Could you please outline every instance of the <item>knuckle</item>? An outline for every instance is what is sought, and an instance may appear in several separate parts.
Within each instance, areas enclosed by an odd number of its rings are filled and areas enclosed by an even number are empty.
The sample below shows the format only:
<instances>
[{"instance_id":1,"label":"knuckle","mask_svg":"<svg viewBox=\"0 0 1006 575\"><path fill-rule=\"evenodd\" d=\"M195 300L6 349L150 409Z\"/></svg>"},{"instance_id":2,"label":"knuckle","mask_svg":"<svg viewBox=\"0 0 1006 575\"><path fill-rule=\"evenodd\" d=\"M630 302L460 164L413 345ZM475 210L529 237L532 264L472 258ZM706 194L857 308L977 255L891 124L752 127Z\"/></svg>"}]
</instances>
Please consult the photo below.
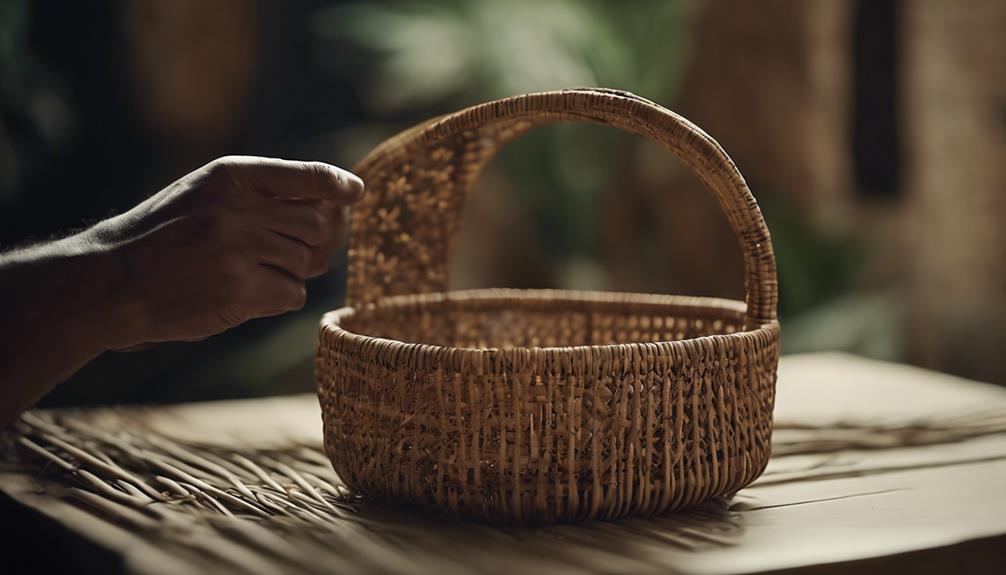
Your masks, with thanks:
<instances>
[{"instance_id":1,"label":"knuckle","mask_svg":"<svg viewBox=\"0 0 1006 575\"><path fill-rule=\"evenodd\" d=\"M310 268L308 270L310 277L316 277L324 274L328 271L330 266L327 254L321 253L323 254L317 254L313 257Z\"/></svg>"},{"instance_id":2,"label":"knuckle","mask_svg":"<svg viewBox=\"0 0 1006 575\"><path fill-rule=\"evenodd\" d=\"M242 323L250 317L248 307L240 296L236 295L240 292L235 289L236 283L225 278L206 302L211 306L207 311L207 317L214 314L223 319L228 328Z\"/></svg>"},{"instance_id":3,"label":"knuckle","mask_svg":"<svg viewBox=\"0 0 1006 575\"><path fill-rule=\"evenodd\" d=\"M307 298L306 288L301 282L291 288L290 293L290 309L295 310L299 310L306 304Z\"/></svg>"},{"instance_id":4,"label":"knuckle","mask_svg":"<svg viewBox=\"0 0 1006 575\"><path fill-rule=\"evenodd\" d=\"M312 266L312 262L313 258L311 250L306 246L302 245L298 245L294 252L292 265L299 276L304 277L309 276Z\"/></svg>"},{"instance_id":5,"label":"knuckle","mask_svg":"<svg viewBox=\"0 0 1006 575\"><path fill-rule=\"evenodd\" d=\"M227 155L218 158L211 163L211 166L225 170L233 169L242 164L245 163L245 158L235 155Z\"/></svg>"},{"instance_id":6,"label":"knuckle","mask_svg":"<svg viewBox=\"0 0 1006 575\"><path fill-rule=\"evenodd\" d=\"M313 245L317 245L324 240L326 228L326 219L318 210L311 208L307 208L303 221L304 240Z\"/></svg>"},{"instance_id":7,"label":"knuckle","mask_svg":"<svg viewBox=\"0 0 1006 575\"><path fill-rule=\"evenodd\" d=\"M222 310L219 315L219 318L226 327L233 327L241 324L247 319L245 314L240 310L230 308Z\"/></svg>"},{"instance_id":8,"label":"knuckle","mask_svg":"<svg viewBox=\"0 0 1006 575\"><path fill-rule=\"evenodd\" d=\"M235 157L231 156L224 156L212 162L209 167L209 172L212 177L223 177L228 178L233 176L238 164Z\"/></svg>"},{"instance_id":9,"label":"knuckle","mask_svg":"<svg viewBox=\"0 0 1006 575\"><path fill-rule=\"evenodd\" d=\"M298 246L297 255L298 253L298 263L305 267L310 266L313 258L312 250L303 244L302 244Z\"/></svg>"},{"instance_id":10,"label":"knuckle","mask_svg":"<svg viewBox=\"0 0 1006 575\"><path fill-rule=\"evenodd\" d=\"M324 231L327 223L327 219L318 209L310 208L307 220L307 224L310 229L320 232Z\"/></svg>"},{"instance_id":11,"label":"knuckle","mask_svg":"<svg viewBox=\"0 0 1006 575\"><path fill-rule=\"evenodd\" d=\"M206 183L206 188L211 194L218 195L229 190L235 186L242 165L238 158L233 156L228 156L216 160L209 165Z\"/></svg>"}]
</instances>

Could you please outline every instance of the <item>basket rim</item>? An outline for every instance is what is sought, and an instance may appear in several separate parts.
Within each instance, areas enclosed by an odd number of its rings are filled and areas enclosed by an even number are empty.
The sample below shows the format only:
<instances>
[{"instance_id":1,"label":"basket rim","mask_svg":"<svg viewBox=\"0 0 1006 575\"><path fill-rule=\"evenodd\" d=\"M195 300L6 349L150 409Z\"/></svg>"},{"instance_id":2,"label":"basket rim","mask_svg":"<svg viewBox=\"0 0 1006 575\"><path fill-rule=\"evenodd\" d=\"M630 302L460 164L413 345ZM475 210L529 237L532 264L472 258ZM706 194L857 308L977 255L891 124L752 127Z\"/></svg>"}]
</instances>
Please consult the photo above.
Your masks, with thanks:
<instances>
[{"instance_id":1,"label":"basket rim","mask_svg":"<svg viewBox=\"0 0 1006 575\"><path fill-rule=\"evenodd\" d=\"M680 309L704 309L710 312L721 311L746 313L747 305L741 301L725 298L609 291L497 288L485 288L387 296L367 305L366 310L370 310L448 302L460 303L500 299L527 300L531 299L563 302L636 303L663 306ZM326 335L344 337L359 345L379 345L399 351L420 351L427 353L477 354L498 353L582 353L594 351L622 352L657 346L695 345L705 341L725 340L730 341L760 336L775 340L779 338L779 324L776 319L753 328L744 328L728 334L717 334L677 340L578 345L574 346L498 347L475 348L410 342L352 332L342 327L340 322L356 313L357 309L349 305L324 313L319 323L320 335L322 345Z\"/></svg>"}]
</instances>

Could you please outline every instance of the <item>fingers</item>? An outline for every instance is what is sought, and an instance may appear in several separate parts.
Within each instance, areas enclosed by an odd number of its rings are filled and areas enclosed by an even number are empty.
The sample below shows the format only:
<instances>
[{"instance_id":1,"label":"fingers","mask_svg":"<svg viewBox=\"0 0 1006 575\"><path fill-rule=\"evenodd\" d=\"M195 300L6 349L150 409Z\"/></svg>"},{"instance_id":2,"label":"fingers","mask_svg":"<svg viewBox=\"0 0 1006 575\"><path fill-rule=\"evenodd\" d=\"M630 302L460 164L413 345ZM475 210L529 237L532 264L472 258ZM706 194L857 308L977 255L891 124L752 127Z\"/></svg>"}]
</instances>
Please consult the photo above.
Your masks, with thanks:
<instances>
[{"instance_id":1,"label":"fingers","mask_svg":"<svg viewBox=\"0 0 1006 575\"><path fill-rule=\"evenodd\" d=\"M336 204L329 202L321 202L318 208L327 222L325 241L319 245L327 246L329 250L333 250L344 242L347 235L349 220L349 207Z\"/></svg>"},{"instance_id":2,"label":"fingers","mask_svg":"<svg viewBox=\"0 0 1006 575\"><path fill-rule=\"evenodd\" d=\"M322 241L312 248L312 257L311 270L319 274L324 274L328 270L332 255L343 243L347 235L349 218L348 207L336 205L330 202L322 202L318 209L322 214L326 223L324 236Z\"/></svg>"},{"instance_id":3,"label":"fingers","mask_svg":"<svg viewBox=\"0 0 1006 575\"><path fill-rule=\"evenodd\" d=\"M328 270L331 254L341 245L346 233L348 217L347 207L327 202L290 201L285 202L275 201L276 205L264 212L268 219L262 224L268 233L260 240L261 244L256 248L260 256L260 262L275 266L302 280L323 274Z\"/></svg>"},{"instance_id":4,"label":"fingers","mask_svg":"<svg viewBox=\"0 0 1006 575\"><path fill-rule=\"evenodd\" d=\"M300 309L304 306L306 299L306 292L304 284L284 271L267 265L256 265L251 280L254 287L246 293L249 318L269 316Z\"/></svg>"},{"instance_id":5,"label":"fingers","mask_svg":"<svg viewBox=\"0 0 1006 575\"><path fill-rule=\"evenodd\" d=\"M268 199L269 204L259 208L264 218L263 226L274 232L300 241L310 246L325 246L331 249L340 243L345 232L346 216L346 208L330 202Z\"/></svg>"},{"instance_id":6,"label":"fingers","mask_svg":"<svg viewBox=\"0 0 1006 575\"><path fill-rule=\"evenodd\" d=\"M219 159L214 169L222 169L231 177L247 183L267 196L279 198L302 198L333 201L344 204L352 203L360 199L364 191L364 183L360 178L350 172L322 162L307 162L255 157L237 156Z\"/></svg>"},{"instance_id":7,"label":"fingers","mask_svg":"<svg viewBox=\"0 0 1006 575\"><path fill-rule=\"evenodd\" d=\"M328 246L310 246L295 239L275 233L264 231L253 246L258 263L267 265L282 270L291 276L298 279L303 280L321 275L327 271L329 250Z\"/></svg>"}]
</instances>

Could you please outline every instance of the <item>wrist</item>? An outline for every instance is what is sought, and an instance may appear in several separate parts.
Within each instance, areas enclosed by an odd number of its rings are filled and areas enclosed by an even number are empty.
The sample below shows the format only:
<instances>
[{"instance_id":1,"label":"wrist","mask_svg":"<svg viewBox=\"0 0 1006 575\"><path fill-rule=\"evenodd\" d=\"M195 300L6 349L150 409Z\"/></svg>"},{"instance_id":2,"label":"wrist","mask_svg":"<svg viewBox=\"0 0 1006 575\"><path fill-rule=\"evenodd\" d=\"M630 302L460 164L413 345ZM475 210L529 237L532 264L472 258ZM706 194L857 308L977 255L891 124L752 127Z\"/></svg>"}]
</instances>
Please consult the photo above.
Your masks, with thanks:
<instances>
[{"instance_id":1,"label":"wrist","mask_svg":"<svg viewBox=\"0 0 1006 575\"><path fill-rule=\"evenodd\" d=\"M124 320L128 319L123 274L116 266L114 254L72 236L61 240L16 250L0 256L0 299L9 303L9 313L0 314L0 331L9 339L0 350L0 375L11 384L0 390L0 426L31 405L52 388L105 351L124 346Z\"/></svg>"},{"instance_id":2,"label":"wrist","mask_svg":"<svg viewBox=\"0 0 1006 575\"><path fill-rule=\"evenodd\" d=\"M62 239L30 247L7 254L0 261L0 267L4 268L2 294L5 300L16 302L7 321L28 339L41 339L64 348L71 355L89 360L106 351L128 347L136 344L137 329L132 329L138 315L130 312L136 308L127 271L122 262L121 248L100 241L88 230Z\"/></svg>"},{"instance_id":3,"label":"wrist","mask_svg":"<svg viewBox=\"0 0 1006 575\"><path fill-rule=\"evenodd\" d=\"M145 342L141 326L144 315L132 280L126 255L127 244L114 244L93 233L93 229L82 232L77 238L80 262L79 268L80 294L86 308L80 315L82 321L92 332L101 352L125 349Z\"/></svg>"}]
</instances>

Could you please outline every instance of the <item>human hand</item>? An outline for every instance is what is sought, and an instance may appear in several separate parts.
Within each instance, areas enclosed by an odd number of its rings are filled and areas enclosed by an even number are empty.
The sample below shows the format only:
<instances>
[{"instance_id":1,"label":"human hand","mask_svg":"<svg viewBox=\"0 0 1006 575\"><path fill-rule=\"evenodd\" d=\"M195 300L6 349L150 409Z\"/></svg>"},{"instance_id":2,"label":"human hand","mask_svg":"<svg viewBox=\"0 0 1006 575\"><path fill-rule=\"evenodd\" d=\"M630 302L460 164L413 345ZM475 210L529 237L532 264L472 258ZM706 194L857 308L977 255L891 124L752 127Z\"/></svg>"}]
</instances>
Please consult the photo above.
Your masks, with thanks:
<instances>
[{"instance_id":1,"label":"human hand","mask_svg":"<svg viewBox=\"0 0 1006 575\"><path fill-rule=\"evenodd\" d=\"M124 271L125 285L110 317L121 318L110 337L109 348L120 349L152 342L202 339L255 318L302 308L306 297L304 280L325 273L331 255L345 236L348 205L362 198L364 183L351 173L324 163L288 161L253 157L226 157L215 161L183 177L121 216L109 219L84 232L87 241L117 255Z\"/></svg>"}]
</instances>

